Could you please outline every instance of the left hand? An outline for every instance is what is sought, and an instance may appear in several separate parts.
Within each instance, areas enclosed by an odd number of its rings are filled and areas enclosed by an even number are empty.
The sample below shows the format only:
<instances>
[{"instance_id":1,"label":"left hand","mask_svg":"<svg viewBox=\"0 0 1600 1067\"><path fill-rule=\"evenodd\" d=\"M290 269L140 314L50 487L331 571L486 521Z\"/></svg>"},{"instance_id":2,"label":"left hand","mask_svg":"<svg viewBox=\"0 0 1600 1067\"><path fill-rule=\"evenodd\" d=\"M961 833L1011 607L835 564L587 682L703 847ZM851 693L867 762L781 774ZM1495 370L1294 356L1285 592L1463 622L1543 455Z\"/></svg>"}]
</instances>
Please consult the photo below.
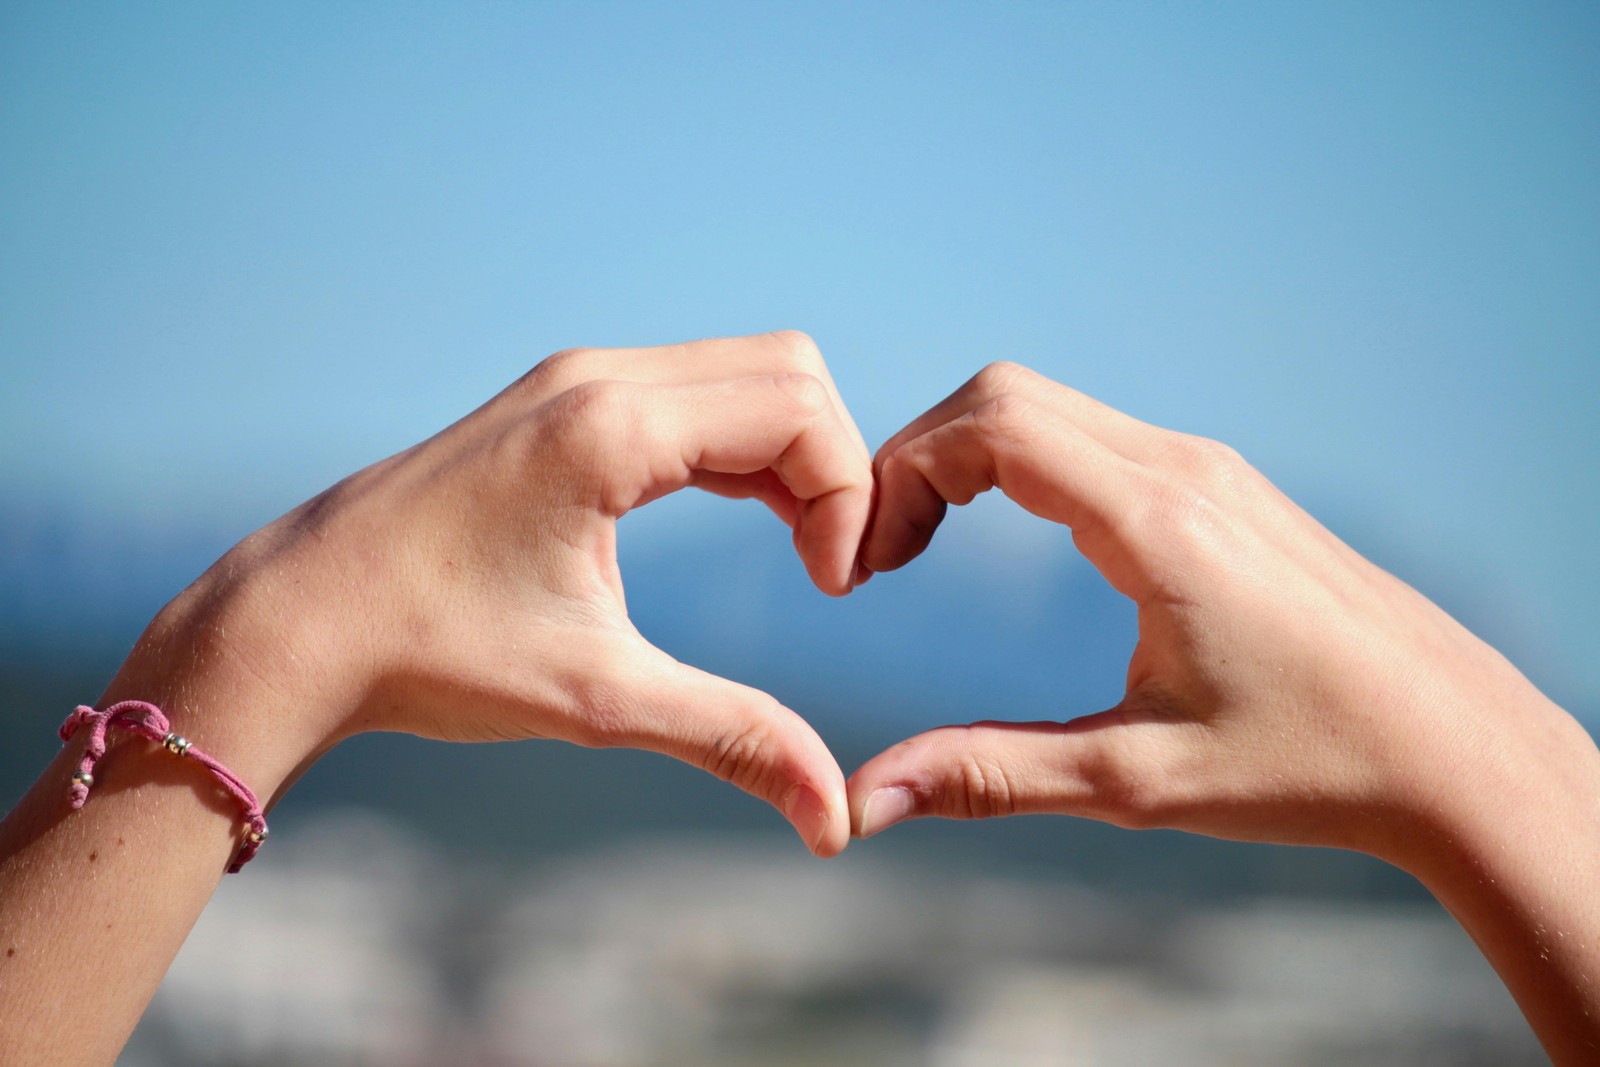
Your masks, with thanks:
<instances>
[{"instance_id":1,"label":"left hand","mask_svg":"<svg viewBox=\"0 0 1600 1067\"><path fill-rule=\"evenodd\" d=\"M616 555L615 522L626 512L686 486L763 501L792 528L795 546L817 587L834 596L850 592L873 495L868 452L809 337L780 333L636 350L575 350L553 356L474 413L425 442L353 475L241 543L162 614L108 695L163 701L164 679L190 673L189 649L220 648L281 699L272 727L292 732L292 767L263 772L266 793L340 738L365 730L391 730L460 742L550 737L592 746L632 746L666 753L704 768L779 807L813 851L830 856L844 847L849 831L843 776L821 739L801 718L764 693L681 664L647 642L629 622ZM203 721L179 691L164 698L178 728L225 758L226 744L212 738L245 725Z\"/></svg>"}]
</instances>

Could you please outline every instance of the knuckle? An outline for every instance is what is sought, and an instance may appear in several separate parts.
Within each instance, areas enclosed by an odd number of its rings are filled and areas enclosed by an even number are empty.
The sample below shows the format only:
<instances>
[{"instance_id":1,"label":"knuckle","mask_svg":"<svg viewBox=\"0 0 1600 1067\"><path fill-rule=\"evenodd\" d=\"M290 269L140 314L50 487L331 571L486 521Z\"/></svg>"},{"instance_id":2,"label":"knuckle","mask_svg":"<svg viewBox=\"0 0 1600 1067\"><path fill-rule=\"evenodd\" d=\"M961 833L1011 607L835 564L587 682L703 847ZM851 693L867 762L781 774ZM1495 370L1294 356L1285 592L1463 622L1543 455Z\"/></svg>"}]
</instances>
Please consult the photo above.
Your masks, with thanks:
<instances>
[{"instance_id":1,"label":"knuckle","mask_svg":"<svg viewBox=\"0 0 1600 1067\"><path fill-rule=\"evenodd\" d=\"M774 331L768 335L776 345L788 365L807 367L819 365L822 360L819 347L809 335L802 331L790 329Z\"/></svg>"},{"instance_id":2,"label":"knuckle","mask_svg":"<svg viewBox=\"0 0 1600 1067\"><path fill-rule=\"evenodd\" d=\"M808 373L789 373L773 376L773 384L788 404L808 417L822 413L829 405L828 392L820 379Z\"/></svg>"},{"instance_id":3,"label":"knuckle","mask_svg":"<svg viewBox=\"0 0 1600 1067\"><path fill-rule=\"evenodd\" d=\"M591 348L570 348L550 355L533 367L522 379L523 386L541 391L562 388L581 379L585 367L593 362L593 356L596 350Z\"/></svg>"},{"instance_id":4,"label":"knuckle","mask_svg":"<svg viewBox=\"0 0 1600 1067\"><path fill-rule=\"evenodd\" d=\"M1177 454L1177 466L1184 472L1208 485L1225 488L1235 485L1249 468L1239 453L1231 447L1219 441L1194 435L1180 435L1174 447Z\"/></svg>"},{"instance_id":5,"label":"knuckle","mask_svg":"<svg viewBox=\"0 0 1600 1067\"><path fill-rule=\"evenodd\" d=\"M983 367L972 379L972 383L980 393L991 395L1011 392L1024 385L1034 374L1031 370L1015 362L1004 360L992 362Z\"/></svg>"},{"instance_id":6,"label":"knuckle","mask_svg":"<svg viewBox=\"0 0 1600 1067\"><path fill-rule=\"evenodd\" d=\"M625 383L606 380L589 380L578 383L557 396L550 413L552 423L561 430L587 432L602 432L616 428L627 423L629 388Z\"/></svg>"},{"instance_id":7,"label":"knuckle","mask_svg":"<svg viewBox=\"0 0 1600 1067\"><path fill-rule=\"evenodd\" d=\"M888 484L898 482L911 473L926 474L921 465L925 460L919 457L927 450L917 441L913 441L885 454L881 453L875 461L876 476L880 483Z\"/></svg>"},{"instance_id":8,"label":"knuckle","mask_svg":"<svg viewBox=\"0 0 1600 1067\"><path fill-rule=\"evenodd\" d=\"M872 467L874 475L880 482L887 478L892 464L896 462L896 455L905 448L905 444L899 444L891 448L892 442L885 442L874 454L872 458Z\"/></svg>"},{"instance_id":9,"label":"knuckle","mask_svg":"<svg viewBox=\"0 0 1600 1067\"><path fill-rule=\"evenodd\" d=\"M565 369L569 370L590 361L597 350L589 347L574 347L559 351L546 358L539 366L554 370L559 369Z\"/></svg>"},{"instance_id":10,"label":"knuckle","mask_svg":"<svg viewBox=\"0 0 1600 1067\"><path fill-rule=\"evenodd\" d=\"M880 481L885 485L905 483L910 478L909 487L915 490L919 483L938 493L940 457L934 446L924 438L901 447L885 459L878 475Z\"/></svg>"},{"instance_id":11,"label":"knuckle","mask_svg":"<svg viewBox=\"0 0 1600 1067\"><path fill-rule=\"evenodd\" d=\"M1163 544L1183 551L1204 553L1219 546L1231 527L1231 520L1212 489L1188 478L1158 477L1141 497L1137 509L1131 516L1131 525L1157 535Z\"/></svg>"},{"instance_id":12,"label":"knuckle","mask_svg":"<svg viewBox=\"0 0 1600 1067\"><path fill-rule=\"evenodd\" d=\"M876 474L881 500L891 493L899 503L895 512L897 521L911 528L930 535L939 518L931 518L918 504L929 503L928 496L959 504L971 501L969 497L964 498L940 477L940 458L933 448L924 441L918 441L898 449L884 460Z\"/></svg>"},{"instance_id":13,"label":"knuckle","mask_svg":"<svg viewBox=\"0 0 1600 1067\"><path fill-rule=\"evenodd\" d=\"M1195 488L1175 490L1170 499L1168 521L1168 532L1178 543L1198 549L1211 549L1221 544L1230 524L1227 513L1210 492Z\"/></svg>"},{"instance_id":14,"label":"knuckle","mask_svg":"<svg viewBox=\"0 0 1600 1067\"><path fill-rule=\"evenodd\" d=\"M985 819L1012 815L1016 810L1017 798L1008 774L1002 764L981 753L963 753L956 764L953 788L947 796L947 802L952 808L950 814L958 818Z\"/></svg>"},{"instance_id":15,"label":"knuckle","mask_svg":"<svg viewBox=\"0 0 1600 1067\"><path fill-rule=\"evenodd\" d=\"M565 682L570 724L566 732L568 740L583 747L596 748L628 747L636 742L635 732L630 725L632 717L627 712L628 703L627 696L607 672L595 673L585 672L572 675Z\"/></svg>"},{"instance_id":16,"label":"knuckle","mask_svg":"<svg viewBox=\"0 0 1600 1067\"><path fill-rule=\"evenodd\" d=\"M992 397L972 411L972 421L979 434L990 441L1001 442L1016 442L1028 436L1028 429L1036 417L1036 405L1026 397L1016 392L1004 392Z\"/></svg>"},{"instance_id":17,"label":"knuckle","mask_svg":"<svg viewBox=\"0 0 1600 1067\"><path fill-rule=\"evenodd\" d=\"M705 771L746 791L759 794L767 792L773 775L772 761L768 757L771 747L771 728L759 720L744 725L725 734L704 753L700 765Z\"/></svg>"},{"instance_id":18,"label":"knuckle","mask_svg":"<svg viewBox=\"0 0 1600 1067\"><path fill-rule=\"evenodd\" d=\"M650 453L650 425L636 405L637 386L622 382L590 379L564 391L540 407L540 416L525 429L519 427L509 439L517 442L516 455L523 469L545 470L563 492L575 492L613 518L629 511L637 500L637 486L633 480L643 457Z\"/></svg>"},{"instance_id":19,"label":"knuckle","mask_svg":"<svg viewBox=\"0 0 1600 1067\"><path fill-rule=\"evenodd\" d=\"M1154 776L1145 767L1119 748L1109 746L1084 768L1094 806L1107 821L1127 829L1151 829L1166 825L1167 808Z\"/></svg>"}]
</instances>

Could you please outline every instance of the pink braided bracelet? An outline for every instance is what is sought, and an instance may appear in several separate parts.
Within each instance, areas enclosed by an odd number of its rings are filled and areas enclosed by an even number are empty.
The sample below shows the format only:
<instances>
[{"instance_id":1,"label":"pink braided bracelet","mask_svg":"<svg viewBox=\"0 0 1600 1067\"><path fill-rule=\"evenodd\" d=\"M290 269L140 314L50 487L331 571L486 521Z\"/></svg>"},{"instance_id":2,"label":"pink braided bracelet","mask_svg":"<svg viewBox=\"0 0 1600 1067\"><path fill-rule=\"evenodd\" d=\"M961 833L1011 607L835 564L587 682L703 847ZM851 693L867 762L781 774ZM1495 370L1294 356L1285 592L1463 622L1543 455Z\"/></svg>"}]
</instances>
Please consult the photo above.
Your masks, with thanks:
<instances>
[{"instance_id":1,"label":"pink braided bracelet","mask_svg":"<svg viewBox=\"0 0 1600 1067\"><path fill-rule=\"evenodd\" d=\"M106 751L108 728L116 726L162 745L173 754L193 759L208 770L245 807L243 843L227 873L237 873L257 852L268 835L268 828L260 805L254 793L228 769L172 730L170 722L159 708L147 702L129 700L117 703L102 711L86 706L78 706L62 725L59 734L64 743L69 741L81 726L89 726L89 735L79 768L73 775L69 794L73 810L82 808L94 783L93 768Z\"/></svg>"}]
</instances>

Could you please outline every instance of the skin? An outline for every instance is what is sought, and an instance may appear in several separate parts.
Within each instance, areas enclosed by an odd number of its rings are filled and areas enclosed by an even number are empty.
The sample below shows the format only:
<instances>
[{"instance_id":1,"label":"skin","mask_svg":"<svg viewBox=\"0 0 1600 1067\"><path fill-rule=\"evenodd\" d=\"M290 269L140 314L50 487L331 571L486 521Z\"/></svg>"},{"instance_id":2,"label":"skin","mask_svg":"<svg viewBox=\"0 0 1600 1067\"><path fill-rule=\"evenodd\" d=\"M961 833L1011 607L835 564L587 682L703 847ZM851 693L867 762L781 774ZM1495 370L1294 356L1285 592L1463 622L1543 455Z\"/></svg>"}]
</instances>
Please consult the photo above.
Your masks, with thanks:
<instances>
[{"instance_id":1,"label":"skin","mask_svg":"<svg viewBox=\"0 0 1600 1067\"><path fill-rule=\"evenodd\" d=\"M871 458L808 337L782 334L637 350L578 350L554 356L477 411L424 443L356 474L242 542L157 616L96 706L132 697L160 704L180 732L274 802L319 755L355 732L386 729L463 742L550 737L592 746L636 746L696 764L778 807L816 855L834 856L850 838L843 772L810 725L766 694L678 663L646 642L629 622L615 550L615 520L630 510L687 485L763 501L791 526L799 557L824 593L850 592L872 502ZM85 808L69 810L66 787L83 745L75 738L0 826L0 1064L111 1064L240 843L239 811L200 770L143 741L113 743Z\"/></svg>"},{"instance_id":2,"label":"skin","mask_svg":"<svg viewBox=\"0 0 1600 1067\"><path fill-rule=\"evenodd\" d=\"M562 352L442 434L351 477L239 545L157 616L98 705L130 697L160 703L180 731L275 802L301 772L342 738L367 730L399 730L461 742L536 737L654 749L700 765L780 808L815 854L827 856L904 818L1052 812L1243 839L1343 846L1373 853L1415 874L1454 912L1497 967L1558 1064L1593 1063L1600 1045L1600 755L1585 731L1497 655L1407 586L1355 555L1223 446L1150 427L1014 365L993 365L888 442L872 463L810 339L789 333L651 349ZM1065 723L985 723L939 729L898 744L845 779L815 731L769 696L677 663L645 642L628 620L615 554L614 521L629 510L686 485L763 501L792 527L797 551L819 589L837 596L924 549L947 509L995 486L1036 515L1069 525L1082 552L1139 607L1140 639L1119 707ZM238 811L199 770L142 742L116 744L100 765L89 805L70 812L65 790L82 742L69 744L0 829L0 1063L112 1063L239 843Z\"/></svg>"},{"instance_id":3,"label":"skin","mask_svg":"<svg viewBox=\"0 0 1600 1067\"><path fill-rule=\"evenodd\" d=\"M1072 814L1134 828L1169 827L1231 839L1343 847L1371 853L1415 875L1451 910L1495 966L1557 1064L1600 1063L1600 752L1581 725L1542 695L1506 660L1414 590L1349 549L1222 444L1151 427L1016 365L996 363L896 435L876 455L879 502L862 559L875 572L899 568L924 550L947 509L994 487L1042 519L1067 525L1084 556L1138 608L1139 632L1123 700L1113 709L1063 722L981 723L937 729L903 742L865 763L848 782L855 832L864 838L912 816L976 818L1024 813Z\"/></svg>"}]
</instances>

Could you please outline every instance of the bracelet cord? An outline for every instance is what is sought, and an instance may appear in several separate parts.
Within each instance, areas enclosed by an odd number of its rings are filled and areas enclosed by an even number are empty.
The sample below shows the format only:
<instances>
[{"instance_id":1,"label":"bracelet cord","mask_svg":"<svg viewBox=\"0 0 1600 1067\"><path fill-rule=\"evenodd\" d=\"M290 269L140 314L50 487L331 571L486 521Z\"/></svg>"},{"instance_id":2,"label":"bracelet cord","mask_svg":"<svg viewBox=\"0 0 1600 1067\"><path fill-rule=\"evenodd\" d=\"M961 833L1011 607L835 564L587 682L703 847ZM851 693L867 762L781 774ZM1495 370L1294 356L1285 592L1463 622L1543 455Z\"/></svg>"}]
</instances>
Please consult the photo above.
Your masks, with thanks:
<instances>
[{"instance_id":1,"label":"bracelet cord","mask_svg":"<svg viewBox=\"0 0 1600 1067\"><path fill-rule=\"evenodd\" d=\"M257 852L269 833L260 803L248 786L219 762L173 731L166 715L155 705L143 701L130 700L117 703L102 711L79 705L60 727L59 734L63 742L69 741L82 726L89 730L84 752L69 789L71 808L82 809L94 782L94 767L107 750L107 733L114 726L155 742L174 754L198 762L245 808L243 841L227 873L237 873Z\"/></svg>"}]
</instances>

